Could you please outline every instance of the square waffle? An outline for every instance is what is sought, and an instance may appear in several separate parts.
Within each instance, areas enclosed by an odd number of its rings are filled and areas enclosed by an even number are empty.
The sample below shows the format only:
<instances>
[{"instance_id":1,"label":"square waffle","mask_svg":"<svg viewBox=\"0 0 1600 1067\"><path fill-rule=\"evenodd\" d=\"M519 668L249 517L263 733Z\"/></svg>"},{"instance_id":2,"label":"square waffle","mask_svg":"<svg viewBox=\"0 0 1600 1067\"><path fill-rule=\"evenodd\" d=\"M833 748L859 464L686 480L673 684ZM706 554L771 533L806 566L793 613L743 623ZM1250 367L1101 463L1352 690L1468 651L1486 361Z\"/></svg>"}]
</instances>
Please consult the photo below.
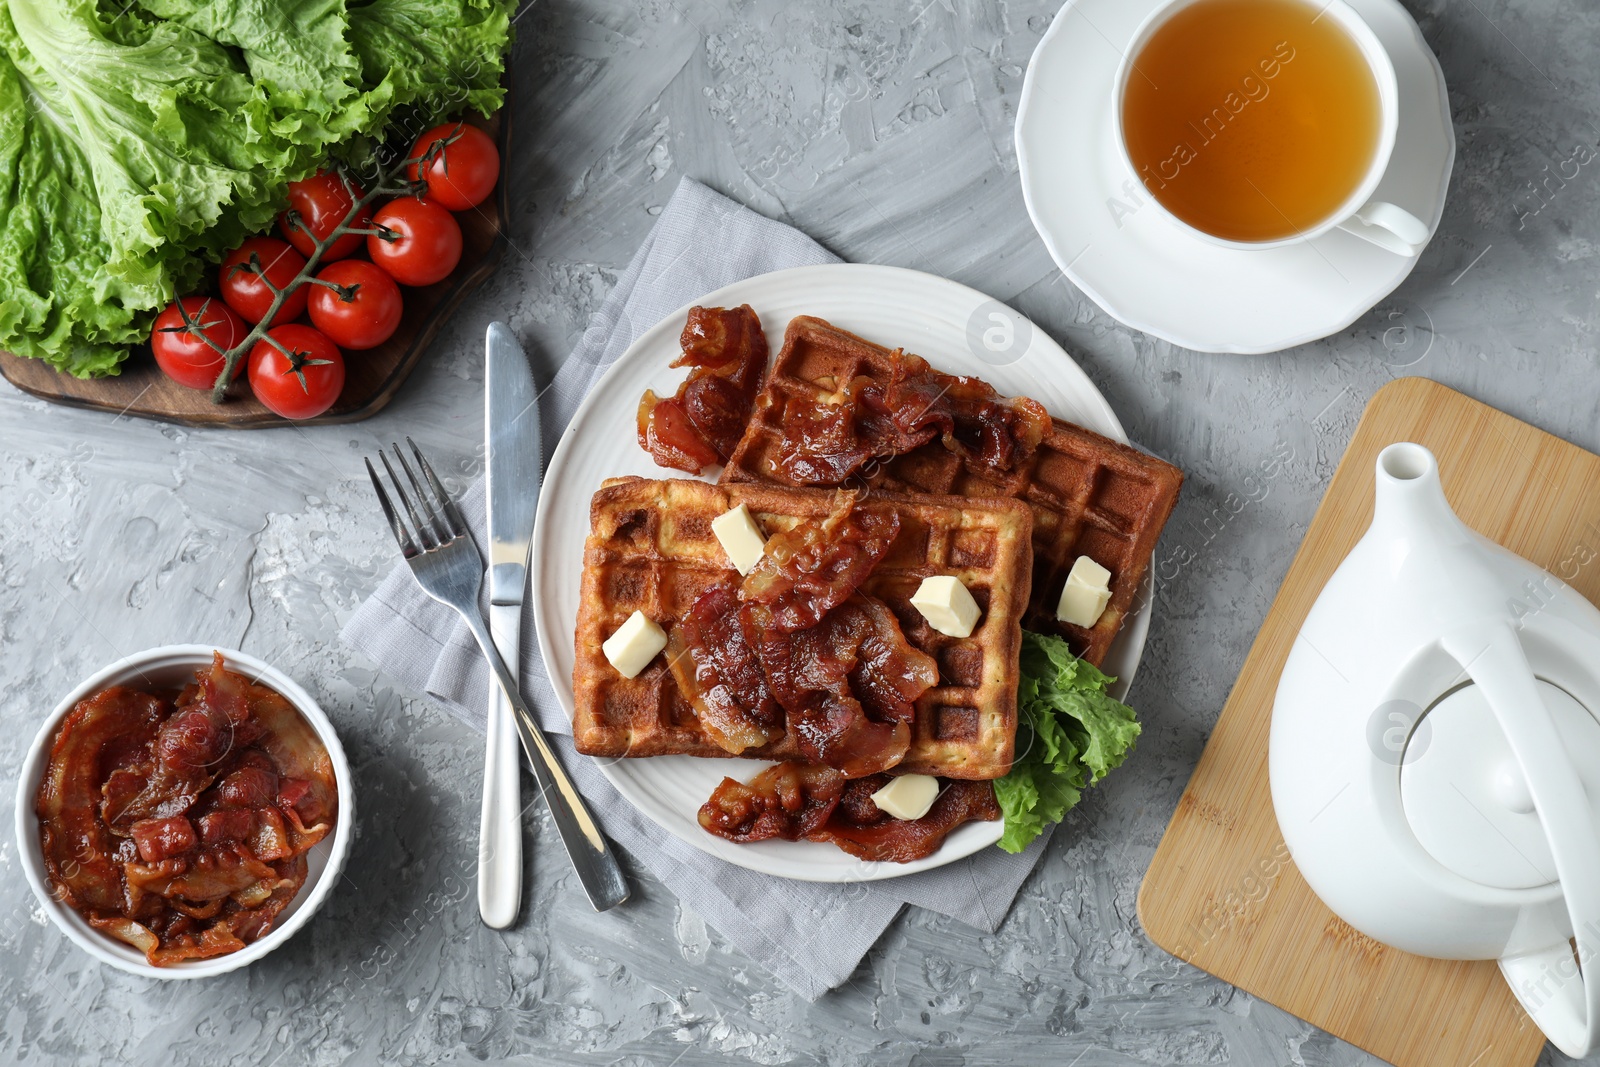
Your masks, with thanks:
<instances>
[{"instance_id":1,"label":"square waffle","mask_svg":"<svg viewBox=\"0 0 1600 1067\"><path fill-rule=\"evenodd\" d=\"M1034 512L1032 590L1022 622L1027 629L1066 637L1074 652L1095 665L1101 665L1126 615L1131 612L1162 529L1176 502L1184 475L1176 466L1069 422L1056 418L1030 460L1003 477L971 467L937 440L852 476L850 484L906 492L979 498L1011 497L1027 502ZM787 483L774 462L783 436L782 416L790 396L817 400L858 375L885 383L893 372L893 352L809 315L791 319L781 348L745 434L722 472L723 484ZM1093 629L1057 621L1056 608L1069 571L1079 555L1087 555L1111 571L1109 605Z\"/></svg>"},{"instance_id":2,"label":"square waffle","mask_svg":"<svg viewBox=\"0 0 1600 1067\"><path fill-rule=\"evenodd\" d=\"M997 778L1009 771L1015 743L1021 621L1029 587L1031 512L1015 500L937 498L878 491L862 494L858 508L895 510L901 522L899 534L862 588L883 600L897 617L910 644L934 657L941 682L918 698L910 750L896 770L969 779ZM834 492L755 484L720 485L682 479L654 480L631 477L608 480L591 500L591 531L586 543L574 671L574 736L579 751L592 756L730 755L709 740L661 654L635 679L623 679L604 657L601 644L637 609L670 631L707 587L737 574L711 530L711 520L743 502L770 536L805 519L825 517L833 507ZM925 576L952 573L963 580L984 612L972 636L956 639L933 631L909 600ZM762 759L802 758L794 740L789 735L741 755Z\"/></svg>"}]
</instances>

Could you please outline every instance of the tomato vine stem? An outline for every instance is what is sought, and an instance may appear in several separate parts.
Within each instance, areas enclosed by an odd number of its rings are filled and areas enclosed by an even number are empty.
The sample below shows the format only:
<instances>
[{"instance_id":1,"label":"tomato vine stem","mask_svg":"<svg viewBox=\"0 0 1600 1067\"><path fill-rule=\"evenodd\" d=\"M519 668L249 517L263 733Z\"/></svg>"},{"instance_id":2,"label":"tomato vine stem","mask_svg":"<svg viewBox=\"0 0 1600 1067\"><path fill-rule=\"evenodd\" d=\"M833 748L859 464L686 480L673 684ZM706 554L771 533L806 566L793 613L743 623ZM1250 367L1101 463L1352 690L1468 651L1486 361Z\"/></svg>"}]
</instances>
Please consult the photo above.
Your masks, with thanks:
<instances>
[{"instance_id":1,"label":"tomato vine stem","mask_svg":"<svg viewBox=\"0 0 1600 1067\"><path fill-rule=\"evenodd\" d=\"M296 277L279 290L267 279L257 256L252 255L250 267L240 264L234 268L254 270L262 282L274 295L267 312L238 345L226 350L210 339L202 328L195 335L224 357L224 365L213 386L211 393L212 402L220 405L227 400L226 394L240 361L265 337L281 351L285 350L269 336L270 325L287 299L303 285L312 282L322 256L339 238L348 234L370 234L373 230L355 225L365 208L378 198L414 195L426 187L425 181L411 182L402 178L407 168L429 163L434 154L434 146L430 145L429 152L419 157L406 157L382 174L372 189L359 197L352 196L352 206L338 225L321 240L312 239L315 247ZM353 195L356 188L341 167L339 176L347 191Z\"/></svg>"}]
</instances>

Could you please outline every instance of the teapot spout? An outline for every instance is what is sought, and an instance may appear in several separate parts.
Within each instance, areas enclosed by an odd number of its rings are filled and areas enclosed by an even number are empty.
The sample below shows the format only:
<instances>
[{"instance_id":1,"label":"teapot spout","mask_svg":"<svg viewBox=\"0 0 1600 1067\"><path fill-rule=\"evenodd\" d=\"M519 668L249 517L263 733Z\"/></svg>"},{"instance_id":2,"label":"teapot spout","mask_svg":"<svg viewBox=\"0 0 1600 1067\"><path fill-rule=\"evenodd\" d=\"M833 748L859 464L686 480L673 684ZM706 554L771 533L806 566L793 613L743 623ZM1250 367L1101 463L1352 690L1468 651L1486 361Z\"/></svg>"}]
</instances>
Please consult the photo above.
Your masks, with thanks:
<instances>
[{"instance_id":1,"label":"teapot spout","mask_svg":"<svg viewBox=\"0 0 1600 1067\"><path fill-rule=\"evenodd\" d=\"M1452 509L1443 493L1437 462L1432 452L1420 444L1405 442L1390 445L1380 452L1376 465L1376 489L1372 530L1403 541L1413 547L1432 542L1439 545L1469 539L1471 534Z\"/></svg>"}]
</instances>

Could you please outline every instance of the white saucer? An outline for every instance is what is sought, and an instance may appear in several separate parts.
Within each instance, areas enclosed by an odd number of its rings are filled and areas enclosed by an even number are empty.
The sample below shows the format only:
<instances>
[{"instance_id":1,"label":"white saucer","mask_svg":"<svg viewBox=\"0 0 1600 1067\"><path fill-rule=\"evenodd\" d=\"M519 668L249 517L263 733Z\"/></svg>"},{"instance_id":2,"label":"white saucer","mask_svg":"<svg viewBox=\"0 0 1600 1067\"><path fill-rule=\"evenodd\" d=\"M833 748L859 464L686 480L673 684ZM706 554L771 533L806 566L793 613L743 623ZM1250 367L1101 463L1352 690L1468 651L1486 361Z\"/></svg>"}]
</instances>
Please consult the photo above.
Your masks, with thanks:
<instances>
[{"instance_id":1,"label":"white saucer","mask_svg":"<svg viewBox=\"0 0 1600 1067\"><path fill-rule=\"evenodd\" d=\"M786 269L742 281L696 300L711 307L749 304L758 311L770 344L776 349L792 316L814 314L868 338L914 351L945 371L982 376L1004 394L1031 396L1053 413L1120 441L1128 439L1111 407L1080 368L1045 332L981 293L951 281L916 271L872 265L837 264ZM568 717L572 714L573 637L580 599L582 562L589 525L589 500L604 478L613 476L688 477L656 466L635 440L636 400L647 387L670 396L685 374L668 366L677 355L686 307L639 336L600 380L572 419L549 463L540 495L534 539L531 595L541 651L555 694ZM974 822L958 827L934 855L906 864L857 860L831 844L774 840L742 845L709 834L698 825L697 811L725 775L747 778L761 765L745 760L662 756L653 758L601 760L598 765L620 794L667 832L709 854L759 872L807 881L856 882L896 877L947 864L996 843L1003 829L1000 822ZM1104 668L1119 679L1112 695L1124 697L1136 669L1148 630L1153 589L1148 574L1140 608L1128 619L1108 655ZM1003 358L976 342L997 312L1012 320L1015 345Z\"/></svg>"},{"instance_id":2,"label":"white saucer","mask_svg":"<svg viewBox=\"0 0 1600 1067\"><path fill-rule=\"evenodd\" d=\"M1031 217L1053 258L1070 280L1111 315L1135 329L1197 351L1268 353L1321 338L1346 328L1399 285L1417 263L1337 229L1308 243L1269 250L1243 251L1219 247L1187 233L1152 205L1146 192L1124 169L1114 143L1111 91L1122 51L1158 0L1070 0L1057 15L1031 59L1022 93L1015 135L1023 191ZM1437 231L1456 149L1442 70L1410 15L1394 0L1349 0L1390 51L1400 87L1399 128L1391 163L1374 196L1406 209Z\"/></svg>"}]
</instances>

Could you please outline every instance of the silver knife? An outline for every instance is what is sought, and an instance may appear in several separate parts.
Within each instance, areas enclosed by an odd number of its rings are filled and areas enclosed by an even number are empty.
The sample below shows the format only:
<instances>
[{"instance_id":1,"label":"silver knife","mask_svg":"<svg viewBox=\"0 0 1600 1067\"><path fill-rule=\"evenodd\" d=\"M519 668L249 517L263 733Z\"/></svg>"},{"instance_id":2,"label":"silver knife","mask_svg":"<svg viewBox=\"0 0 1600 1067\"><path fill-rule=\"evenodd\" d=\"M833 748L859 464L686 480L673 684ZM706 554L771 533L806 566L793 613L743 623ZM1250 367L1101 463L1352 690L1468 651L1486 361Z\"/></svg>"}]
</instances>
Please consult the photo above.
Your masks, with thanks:
<instances>
[{"instance_id":1,"label":"silver knife","mask_svg":"<svg viewBox=\"0 0 1600 1067\"><path fill-rule=\"evenodd\" d=\"M489 627L496 646L511 673L520 680L520 624L542 467L541 423L535 385L525 354L507 325L495 321L488 326L486 341L486 492L489 545ZM489 694L478 877L478 899L483 923L497 929L509 927L517 917L521 897L522 843L519 741L510 705L499 687L491 684Z\"/></svg>"}]
</instances>

